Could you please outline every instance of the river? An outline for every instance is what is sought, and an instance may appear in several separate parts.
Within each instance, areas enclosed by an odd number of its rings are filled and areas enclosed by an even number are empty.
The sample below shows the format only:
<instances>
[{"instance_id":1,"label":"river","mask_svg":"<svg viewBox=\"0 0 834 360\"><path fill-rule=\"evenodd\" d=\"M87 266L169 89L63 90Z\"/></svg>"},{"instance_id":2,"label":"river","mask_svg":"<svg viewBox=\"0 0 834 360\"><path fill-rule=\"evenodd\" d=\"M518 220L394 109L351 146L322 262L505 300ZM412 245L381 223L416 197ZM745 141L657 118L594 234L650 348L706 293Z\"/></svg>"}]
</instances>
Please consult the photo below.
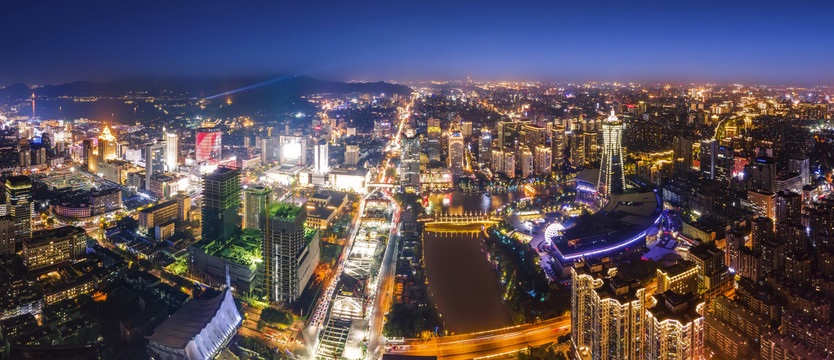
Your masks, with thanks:
<instances>
[{"instance_id":1,"label":"river","mask_svg":"<svg viewBox=\"0 0 834 360\"><path fill-rule=\"evenodd\" d=\"M480 237L483 233L439 233L426 231L423 236L426 273L432 298L440 313L446 330L457 334L501 328L512 324L508 310L502 300L502 293L495 270L488 261L480 246Z\"/></svg>"}]
</instances>

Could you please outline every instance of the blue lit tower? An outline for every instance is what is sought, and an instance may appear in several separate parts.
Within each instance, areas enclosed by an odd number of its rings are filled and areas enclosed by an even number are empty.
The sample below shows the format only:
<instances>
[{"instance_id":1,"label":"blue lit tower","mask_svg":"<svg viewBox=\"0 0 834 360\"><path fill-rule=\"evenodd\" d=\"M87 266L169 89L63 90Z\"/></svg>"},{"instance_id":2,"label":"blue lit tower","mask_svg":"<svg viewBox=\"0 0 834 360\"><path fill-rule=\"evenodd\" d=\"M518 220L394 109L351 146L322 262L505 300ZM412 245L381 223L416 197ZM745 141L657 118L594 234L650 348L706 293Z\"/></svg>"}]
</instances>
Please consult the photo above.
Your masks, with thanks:
<instances>
[{"instance_id":1,"label":"blue lit tower","mask_svg":"<svg viewBox=\"0 0 834 360\"><path fill-rule=\"evenodd\" d=\"M602 199L606 200L613 194L622 193L625 183L624 179L623 164L622 141L623 123L617 117L612 109L611 114L602 125L603 145L600 167L599 179L597 186L597 193Z\"/></svg>"}]
</instances>

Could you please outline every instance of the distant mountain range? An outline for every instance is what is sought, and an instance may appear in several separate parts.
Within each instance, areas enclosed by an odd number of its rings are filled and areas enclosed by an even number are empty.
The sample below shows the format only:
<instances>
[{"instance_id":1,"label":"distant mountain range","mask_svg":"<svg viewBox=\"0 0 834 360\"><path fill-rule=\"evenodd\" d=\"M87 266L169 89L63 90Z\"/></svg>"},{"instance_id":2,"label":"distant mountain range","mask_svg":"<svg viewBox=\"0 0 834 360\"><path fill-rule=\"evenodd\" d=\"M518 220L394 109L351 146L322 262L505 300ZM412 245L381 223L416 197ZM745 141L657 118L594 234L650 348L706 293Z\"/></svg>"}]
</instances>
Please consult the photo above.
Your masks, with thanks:
<instances>
[{"instance_id":1,"label":"distant mountain range","mask_svg":"<svg viewBox=\"0 0 834 360\"><path fill-rule=\"evenodd\" d=\"M382 82L360 83L319 80L304 76L282 76L278 77L252 77L230 78L134 78L98 83L82 81L53 85L48 85L32 88L24 84L19 83L0 88L0 102L16 101L29 98L34 94L39 97L61 97L98 96L117 97L131 94L144 93L151 96L163 96L201 98L245 88L247 89L235 92L235 97L296 97L319 93L363 93L410 94L412 90L406 86Z\"/></svg>"},{"instance_id":2,"label":"distant mountain range","mask_svg":"<svg viewBox=\"0 0 834 360\"><path fill-rule=\"evenodd\" d=\"M33 93L38 97L36 114L43 119L71 119L86 118L130 124L155 119L187 118L192 116L217 117L255 116L259 119L269 120L295 118L295 114L315 114L318 106L301 97L322 93L340 94L363 93L391 95L395 94L408 95L413 91L406 86L382 82L362 83L327 81L301 76L261 77L217 79L199 78L168 78L164 79L138 78L99 83L81 81L63 84L42 86L31 88L24 84L14 84L0 89L0 105L19 103L31 98ZM127 102L117 98L131 94L157 97L157 102ZM64 97L91 97L113 98L91 102L77 102ZM209 99L207 106L197 106L195 101L187 101L185 107L179 99ZM18 107L20 115L27 116L31 114L28 106ZM179 106L165 107L166 99L171 99ZM297 119L302 123L310 119Z\"/></svg>"}]
</instances>

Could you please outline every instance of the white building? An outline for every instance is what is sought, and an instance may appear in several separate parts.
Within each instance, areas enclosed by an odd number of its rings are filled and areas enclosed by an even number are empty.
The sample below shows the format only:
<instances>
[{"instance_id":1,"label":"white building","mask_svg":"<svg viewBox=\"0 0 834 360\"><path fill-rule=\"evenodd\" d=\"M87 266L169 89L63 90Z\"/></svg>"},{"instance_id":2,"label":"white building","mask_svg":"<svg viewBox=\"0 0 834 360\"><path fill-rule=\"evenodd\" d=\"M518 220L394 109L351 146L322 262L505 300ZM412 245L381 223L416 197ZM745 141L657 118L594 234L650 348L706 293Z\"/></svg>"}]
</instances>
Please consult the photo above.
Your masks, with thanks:
<instances>
[{"instance_id":1,"label":"white building","mask_svg":"<svg viewBox=\"0 0 834 360\"><path fill-rule=\"evenodd\" d=\"M534 166L534 158L532 153L527 149L523 150L520 158L521 162L522 172L522 178L526 178L533 175L535 167Z\"/></svg>"},{"instance_id":2,"label":"white building","mask_svg":"<svg viewBox=\"0 0 834 360\"><path fill-rule=\"evenodd\" d=\"M329 144L325 142L325 143L315 145L314 152L314 172L321 174L325 174L329 172Z\"/></svg>"},{"instance_id":3,"label":"white building","mask_svg":"<svg viewBox=\"0 0 834 360\"><path fill-rule=\"evenodd\" d=\"M535 173L545 175L551 173L552 155L552 150L548 147L543 145L539 145L534 149L535 153Z\"/></svg>"},{"instance_id":4,"label":"white building","mask_svg":"<svg viewBox=\"0 0 834 360\"><path fill-rule=\"evenodd\" d=\"M164 152L165 162L166 171L172 172L176 170L177 166L178 156L178 138L176 132L165 132L165 148Z\"/></svg>"},{"instance_id":5,"label":"white building","mask_svg":"<svg viewBox=\"0 0 834 360\"><path fill-rule=\"evenodd\" d=\"M242 320L234 302L231 290L228 286L223 293L207 299L193 299L189 301L159 325L149 339L148 350L154 360L199 360L212 358L235 335L236 331Z\"/></svg>"}]
</instances>

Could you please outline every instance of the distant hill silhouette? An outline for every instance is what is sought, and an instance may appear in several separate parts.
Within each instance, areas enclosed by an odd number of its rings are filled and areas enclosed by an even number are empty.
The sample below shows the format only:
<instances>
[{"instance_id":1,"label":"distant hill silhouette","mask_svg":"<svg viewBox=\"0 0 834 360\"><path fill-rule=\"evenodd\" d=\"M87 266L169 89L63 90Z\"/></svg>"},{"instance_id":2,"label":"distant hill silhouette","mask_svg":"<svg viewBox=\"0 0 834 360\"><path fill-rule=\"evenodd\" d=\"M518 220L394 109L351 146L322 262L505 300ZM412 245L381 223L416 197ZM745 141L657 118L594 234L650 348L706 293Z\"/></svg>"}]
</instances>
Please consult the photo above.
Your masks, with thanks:
<instances>
[{"instance_id":1,"label":"distant hill silhouette","mask_svg":"<svg viewBox=\"0 0 834 360\"><path fill-rule=\"evenodd\" d=\"M317 111L316 105L303 98L310 95L326 93L343 95L352 93L393 94L409 95L412 90L406 86L382 82L366 83L353 83L320 80L302 76L283 76L279 77L202 78L132 78L100 83L82 81L31 88L23 84L14 84L0 89L0 104L16 103L31 98L33 92L37 97L37 116L48 119L69 119L86 118L131 124L148 120L190 117L195 115L221 117L251 116L256 119L272 120L293 117L297 113L311 115ZM190 100L191 106L179 107L167 113L154 105L167 103L167 99L203 99L222 94L212 98L203 106L194 106L195 102ZM160 100L153 103L140 102L130 104L118 98L138 94L156 97ZM83 97L96 96L102 98L94 102L76 102L65 97ZM20 114L29 115L27 106Z\"/></svg>"},{"instance_id":2,"label":"distant hill silhouette","mask_svg":"<svg viewBox=\"0 0 834 360\"><path fill-rule=\"evenodd\" d=\"M236 93L234 97L296 97L319 93L335 93L339 94L354 93L380 93L408 95L412 90L406 86L382 82L364 83L352 83L320 80L302 76L289 76L282 80L268 83L274 77L206 78L132 78L100 83L82 81L53 85L47 85L31 89L27 85L18 83L0 89L0 101L14 101L29 98L33 93L40 97L79 96L95 96L116 97L138 93L145 93L152 96L162 96L202 98L262 83L266 83L262 86Z\"/></svg>"}]
</instances>

